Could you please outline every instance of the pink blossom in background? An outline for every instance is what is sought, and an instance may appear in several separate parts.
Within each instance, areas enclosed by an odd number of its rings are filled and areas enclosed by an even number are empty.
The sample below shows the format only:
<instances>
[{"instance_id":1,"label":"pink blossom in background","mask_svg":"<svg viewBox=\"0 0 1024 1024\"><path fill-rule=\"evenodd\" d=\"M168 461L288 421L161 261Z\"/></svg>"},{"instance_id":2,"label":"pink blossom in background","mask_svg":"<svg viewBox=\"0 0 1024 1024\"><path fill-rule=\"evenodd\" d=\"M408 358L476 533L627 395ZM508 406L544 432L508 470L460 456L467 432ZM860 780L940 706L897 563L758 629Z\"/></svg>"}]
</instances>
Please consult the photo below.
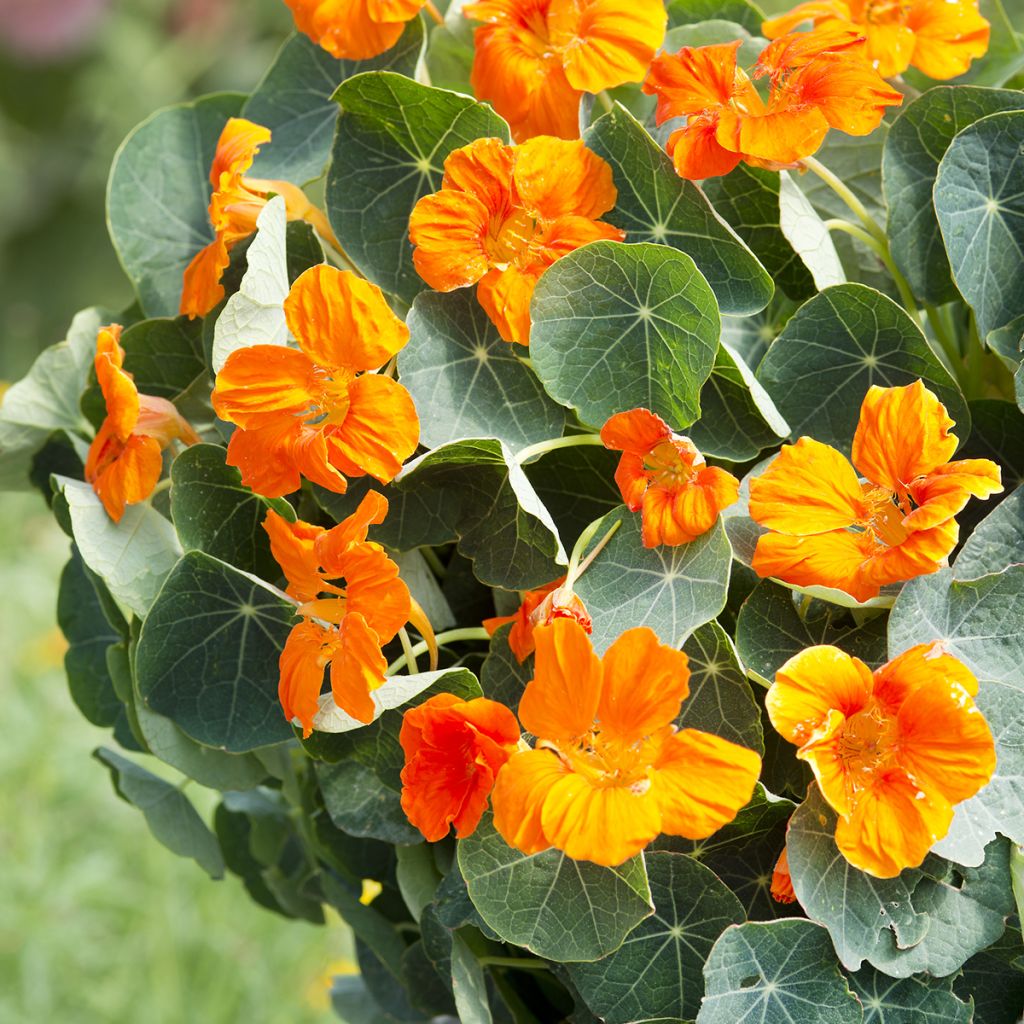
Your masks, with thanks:
<instances>
[{"instance_id":1,"label":"pink blossom in background","mask_svg":"<svg viewBox=\"0 0 1024 1024\"><path fill-rule=\"evenodd\" d=\"M40 61L59 60L79 52L89 44L110 1L106 0L0 0L0 47L20 57Z\"/></svg>"}]
</instances>

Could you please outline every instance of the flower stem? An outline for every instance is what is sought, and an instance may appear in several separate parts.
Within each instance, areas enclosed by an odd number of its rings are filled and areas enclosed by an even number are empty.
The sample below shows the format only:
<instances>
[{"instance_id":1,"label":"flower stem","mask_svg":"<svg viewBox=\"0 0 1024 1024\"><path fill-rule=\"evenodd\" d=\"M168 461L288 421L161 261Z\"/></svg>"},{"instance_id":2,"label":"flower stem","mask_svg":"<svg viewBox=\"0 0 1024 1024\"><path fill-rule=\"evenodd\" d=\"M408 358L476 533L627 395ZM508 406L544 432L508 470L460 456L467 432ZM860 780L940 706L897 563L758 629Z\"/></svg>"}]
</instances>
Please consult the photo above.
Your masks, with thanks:
<instances>
[{"instance_id":1,"label":"flower stem","mask_svg":"<svg viewBox=\"0 0 1024 1024\"><path fill-rule=\"evenodd\" d=\"M426 0L425 9L434 21L439 25L444 25L444 19L433 2L430 0Z\"/></svg>"},{"instance_id":2,"label":"flower stem","mask_svg":"<svg viewBox=\"0 0 1024 1024\"><path fill-rule=\"evenodd\" d=\"M813 157L805 157L801 162L802 166L816 174L844 203L859 219L868 233L887 248L887 239L884 231L849 187L835 174Z\"/></svg>"},{"instance_id":3,"label":"flower stem","mask_svg":"<svg viewBox=\"0 0 1024 1024\"><path fill-rule=\"evenodd\" d=\"M477 959L481 966L504 967L523 970L550 970L550 966L544 961L530 957L520 957L482 956Z\"/></svg>"},{"instance_id":4,"label":"flower stem","mask_svg":"<svg viewBox=\"0 0 1024 1024\"><path fill-rule=\"evenodd\" d=\"M610 96L606 90L602 90L595 94L597 99L607 113L613 111L613 102Z\"/></svg>"},{"instance_id":5,"label":"flower stem","mask_svg":"<svg viewBox=\"0 0 1024 1024\"><path fill-rule=\"evenodd\" d=\"M584 434L573 434L536 443L521 450L516 456L517 463L523 465L551 451L569 447L584 445L604 445L598 433L586 433Z\"/></svg>"},{"instance_id":6,"label":"flower stem","mask_svg":"<svg viewBox=\"0 0 1024 1024\"><path fill-rule=\"evenodd\" d=\"M489 633L482 627L466 627L450 630L436 635L436 642L439 647L446 644L464 641L490 640ZM388 666L387 675L391 676L410 662L410 654L414 658L428 651L429 645L423 641L411 647L410 651L405 653Z\"/></svg>"},{"instance_id":7,"label":"flower stem","mask_svg":"<svg viewBox=\"0 0 1024 1024\"><path fill-rule=\"evenodd\" d=\"M399 636L405 659L414 674L418 673L419 670L416 658L416 652L411 643L408 632L403 626L399 631Z\"/></svg>"},{"instance_id":8,"label":"flower stem","mask_svg":"<svg viewBox=\"0 0 1024 1024\"><path fill-rule=\"evenodd\" d=\"M172 479L168 476L157 483L154 487L149 496L149 500L150 500L157 495L169 489L172 485Z\"/></svg>"},{"instance_id":9,"label":"flower stem","mask_svg":"<svg viewBox=\"0 0 1024 1024\"><path fill-rule=\"evenodd\" d=\"M575 582L607 544L622 524L622 519L617 520L590 552L581 562L582 556L588 545L606 519L603 517L589 524L580 535L571 554L566 574L566 587L571 591Z\"/></svg>"},{"instance_id":10,"label":"flower stem","mask_svg":"<svg viewBox=\"0 0 1024 1024\"><path fill-rule=\"evenodd\" d=\"M440 579L444 579L447 573L447 569L434 549L428 546L423 546L418 549L422 556L436 576Z\"/></svg>"}]
</instances>

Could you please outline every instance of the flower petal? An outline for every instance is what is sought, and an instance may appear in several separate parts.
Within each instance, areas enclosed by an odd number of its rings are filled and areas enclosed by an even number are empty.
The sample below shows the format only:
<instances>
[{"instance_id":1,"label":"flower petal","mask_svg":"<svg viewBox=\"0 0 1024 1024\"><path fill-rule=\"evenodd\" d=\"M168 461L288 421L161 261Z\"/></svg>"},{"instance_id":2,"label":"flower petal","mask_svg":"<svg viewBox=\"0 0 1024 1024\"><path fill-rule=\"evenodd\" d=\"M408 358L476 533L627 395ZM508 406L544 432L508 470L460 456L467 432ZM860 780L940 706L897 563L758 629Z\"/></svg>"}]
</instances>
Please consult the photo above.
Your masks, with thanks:
<instances>
[{"instance_id":1,"label":"flower petal","mask_svg":"<svg viewBox=\"0 0 1024 1024\"><path fill-rule=\"evenodd\" d=\"M553 752L538 749L514 753L498 773L492 796L495 829L509 845L528 856L550 848L551 843L544 832L541 821L544 803L553 786L568 775L568 770Z\"/></svg>"},{"instance_id":2,"label":"flower petal","mask_svg":"<svg viewBox=\"0 0 1024 1024\"><path fill-rule=\"evenodd\" d=\"M523 270L511 265L507 270L491 270L477 285L477 298L505 341L528 345L531 327L530 302L537 283L545 268L540 266Z\"/></svg>"},{"instance_id":3,"label":"flower petal","mask_svg":"<svg viewBox=\"0 0 1024 1024\"><path fill-rule=\"evenodd\" d=\"M383 655L379 638L360 613L351 612L343 618L338 631L338 639L331 662L330 679L335 702L341 709L361 722L368 723L373 721L376 709L370 694L385 683L387 663Z\"/></svg>"},{"instance_id":4,"label":"flower petal","mask_svg":"<svg viewBox=\"0 0 1024 1024\"><path fill-rule=\"evenodd\" d=\"M86 478L90 478L89 463L94 461L93 449L100 451L101 466L89 480L111 519L118 523L123 516L126 505L139 503L149 497L159 480L163 466L160 446L157 440L146 436L132 435L123 443L111 438L102 427L91 447L87 463ZM111 443L117 454L108 450L105 457L102 449Z\"/></svg>"},{"instance_id":5,"label":"flower petal","mask_svg":"<svg viewBox=\"0 0 1024 1024\"><path fill-rule=\"evenodd\" d=\"M1003 490L1000 467L989 459L972 459L953 462L937 467L934 471L912 483L908 489L911 496L919 507L903 519L903 526L908 529L921 530L940 525L963 509L971 496L984 499Z\"/></svg>"},{"instance_id":6,"label":"flower petal","mask_svg":"<svg viewBox=\"0 0 1024 1024\"><path fill-rule=\"evenodd\" d=\"M225 294L221 279L230 262L229 246L224 236L220 236L196 253L184 271L182 293L179 305L179 315L186 315L191 319L207 315L223 298Z\"/></svg>"},{"instance_id":7,"label":"flower petal","mask_svg":"<svg viewBox=\"0 0 1024 1024\"><path fill-rule=\"evenodd\" d=\"M253 345L233 351L218 374L212 396L212 404L218 417L247 429L256 429L273 425L295 425L295 417L309 408L316 398L317 388L314 365L308 356L301 352L281 345Z\"/></svg>"},{"instance_id":8,"label":"flower petal","mask_svg":"<svg viewBox=\"0 0 1024 1024\"><path fill-rule=\"evenodd\" d=\"M324 663L325 647L329 648L335 640L335 633L309 621L302 621L293 627L280 654L279 663L279 700L286 718L290 722L296 718L302 723L303 737L308 737L312 730L313 719L318 710L318 699L324 680Z\"/></svg>"},{"instance_id":9,"label":"flower petal","mask_svg":"<svg viewBox=\"0 0 1024 1024\"><path fill-rule=\"evenodd\" d=\"M337 564L346 582L345 591L349 613L358 613L377 636L378 647L390 641L409 619L411 611L410 592L405 582L398 578L399 568L381 548L372 544L353 544L345 551Z\"/></svg>"},{"instance_id":10,"label":"flower petal","mask_svg":"<svg viewBox=\"0 0 1024 1024\"><path fill-rule=\"evenodd\" d=\"M639 408L612 415L605 423L600 432L601 439L606 448L625 452L642 457L648 454L659 442L669 439L672 435L672 431L666 422L646 408Z\"/></svg>"},{"instance_id":11,"label":"flower petal","mask_svg":"<svg viewBox=\"0 0 1024 1024\"><path fill-rule=\"evenodd\" d=\"M976 2L940 0L914 0L907 13L907 27L914 37L914 43L911 64L933 79L942 80L956 77L967 71L973 59L984 56L988 49L990 36L989 23L980 15Z\"/></svg>"},{"instance_id":12,"label":"flower petal","mask_svg":"<svg viewBox=\"0 0 1024 1024\"><path fill-rule=\"evenodd\" d=\"M534 215L542 219L553 220L563 216L575 216L595 220L614 207L617 196L610 165L578 140L569 141L547 137L531 138L516 148L513 181L521 205Z\"/></svg>"},{"instance_id":13,"label":"flower petal","mask_svg":"<svg viewBox=\"0 0 1024 1024\"><path fill-rule=\"evenodd\" d=\"M317 541L316 552L318 562L331 577L344 575L340 561L350 544L366 542L370 526L381 524L386 517L389 506L388 500L377 491L371 490L364 495L355 511L336 526L326 531L322 531Z\"/></svg>"},{"instance_id":14,"label":"flower petal","mask_svg":"<svg viewBox=\"0 0 1024 1024\"><path fill-rule=\"evenodd\" d=\"M414 207L409 224L409 238L414 247L413 261L417 271L426 283L436 290L446 292L476 283L488 272L489 264L485 243L490 222L489 210L477 196L464 192L448 189L421 198Z\"/></svg>"},{"instance_id":15,"label":"flower petal","mask_svg":"<svg viewBox=\"0 0 1024 1024\"><path fill-rule=\"evenodd\" d=\"M404 21L394 20L378 21L373 18L368 0L284 0L293 13L297 28L335 58L356 61L372 58L391 48L397 41L404 28ZM389 15L388 6L384 6L381 13Z\"/></svg>"},{"instance_id":16,"label":"flower petal","mask_svg":"<svg viewBox=\"0 0 1024 1024\"><path fill-rule=\"evenodd\" d=\"M272 509L268 509L262 525L269 537L271 553L288 581L287 593L301 602L313 600L324 588L324 581L319 570L320 562L315 550L315 540L325 532L323 528L303 521L290 522Z\"/></svg>"},{"instance_id":17,"label":"flower petal","mask_svg":"<svg viewBox=\"0 0 1024 1024\"><path fill-rule=\"evenodd\" d=\"M473 196L481 202L490 217L500 218L509 215L512 197L512 176L516 149L497 138L481 138L451 152L445 161L442 189L461 191Z\"/></svg>"},{"instance_id":18,"label":"flower petal","mask_svg":"<svg viewBox=\"0 0 1024 1024\"><path fill-rule=\"evenodd\" d=\"M267 497L282 497L295 491L301 486L301 476L292 454L295 439L300 429L296 421L287 418L270 422L268 426L257 429L236 429L228 442L226 463L239 469L243 484L258 494Z\"/></svg>"},{"instance_id":19,"label":"flower petal","mask_svg":"<svg viewBox=\"0 0 1024 1024\"><path fill-rule=\"evenodd\" d=\"M878 596L881 583L865 573L865 567L880 549L886 554L894 549L882 549L869 534L840 530L812 536L792 536L776 533L769 533L759 536L751 566L761 577L773 577L795 586L822 586L840 590L862 602Z\"/></svg>"}]
</instances>

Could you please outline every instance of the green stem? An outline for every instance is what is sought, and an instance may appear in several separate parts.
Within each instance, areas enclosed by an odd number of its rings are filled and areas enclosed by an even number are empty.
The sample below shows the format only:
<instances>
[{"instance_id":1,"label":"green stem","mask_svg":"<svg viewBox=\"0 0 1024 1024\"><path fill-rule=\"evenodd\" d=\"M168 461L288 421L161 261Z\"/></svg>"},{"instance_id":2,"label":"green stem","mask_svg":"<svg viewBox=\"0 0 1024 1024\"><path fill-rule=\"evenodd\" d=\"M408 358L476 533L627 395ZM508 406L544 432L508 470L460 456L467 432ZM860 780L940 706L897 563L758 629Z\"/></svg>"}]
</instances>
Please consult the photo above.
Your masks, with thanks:
<instances>
[{"instance_id":1,"label":"green stem","mask_svg":"<svg viewBox=\"0 0 1024 1024\"><path fill-rule=\"evenodd\" d=\"M478 958L481 966L504 967L523 970L550 970L550 966L545 962L534 958L522 957L483 956Z\"/></svg>"},{"instance_id":2,"label":"green stem","mask_svg":"<svg viewBox=\"0 0 1024 1024\"><path fill-rule=\"evenodd\" d=\"M938 310L933 306L925 304L924 309L928 322L944 356L947 363L947 369L951 369L955 377L959 376L955 369L960 365L961 353L956 339L948 330Z\"/></svg>"},{"instance_id":3,"label":"green stem","mask_svg":"<svg viewBox=\"0 0 1024 1024\"><path fill-rule=\"evenodd\" d=\"M437 646L462 641L469 641L490 640L489 633L482 627L466 627L451 630L437 634L436 639ZM428 651L430 646L423 640L411 648L409 652L401 656L388 666L387 675L393 675L410 661L409 655L415 657Z\"/></svg>"},{"instance_id":4,"label":"green stem","mask_svg":"<svg viewBox=\"0 0 1024 1024\"><path fill-rule=\"evenodd\" d=\"M824 222L827 229L841 231L863 242L885 265L899 292L905 308L920 322L920 312L917 307L915 299L907 281L893 261L884 234L881 239L864 229L841 219L831 219Z\"/></svg>"},{"instance_id":5,"label":"green stem","mask_svg":"<svg viewBox=\"0 0 1024 1024\"><path fill-rule=\"evenodd\" d=\"M970 316L966 355L966 371L963 384L964 396L969 399L980 397L983 390L985 353L977 327L976 320L972 312Z\"/></svg>"},{"instance_id":6,"label":"green stem","mask_svg":"<svg viewBox=\"0 0 1024 1024\"><path fill-rule=\"evenodd\" d=\"M883 245L887 247L887 240L884 231L848 186L826 167L813 157L806 157L800 162L804 167L817 175L845 204L857 217L868 232Z\"/></svg>"},{"instance_id":7,"label":"green stem","mask_svg":"<svg viewBox=\"0 0 1024 1024\"><path fill-rule=\"evenodd\" d=\"M611 112L613 109L613 102L606 90L602 90L595 94L597 99L601 104L606 112Z\"/></svg>"},{"instance_id":8,"label":"green stem","mask_svg":"<svg viewBox=\"0 0 1024 1024\"><path fill-rule=\"evenodd\" d=\"M589 524L582 532L575 545L571 554L566 574L567 586L570 591L578 578L592 562L609 541L622 524L622 519L617 520L588 555L585 560L582 555L606 518L603 517Z\"/></svg>"},{"instance_id":9,"label":"green stem","mask_svg":"<svg viewBox=\"0 0 1024 1024\"><path fill-rule=\"evenodd\" d=\"M583 434L574 434L548 440L531 445L521 450L516 456L516 461L521 465L551 451L581 445L604 445L598 433L585 433Z\"/></svg>"},{"instance_id":10,"label":"green stem","mask_svg":"<svg viewBox=\"0 0 1024 1024\"><path fill-rule=\"evenodd\" d=\"M403 626L399 631L399 636L404 655L406 662L410 667L413 674L418 674L419 669L416 658L416 652L411 643L408 632Z\"/></svg>"},{"instance_id":11,"label":"green stem","mask_svg":"<svg viewBox=\"0 0 1024 1024\"><path fill-rule=\"evenodd\" d=\"M150 500L157 495L169 489L173 483L169 476L158 482L153 489L149 496Z\"/></svg>"},{"instance_id":12,"label":"green stem","mask_svg":"<svg viewBox=\"0 0 1024 1024\"><path fill-rule=\"evenodd\" d=\"M428 546L425 546L418 549L426 562L434 573L439 579L444 579L447 573L447 569L434 549Z\"/></svg>"}]
</instances>

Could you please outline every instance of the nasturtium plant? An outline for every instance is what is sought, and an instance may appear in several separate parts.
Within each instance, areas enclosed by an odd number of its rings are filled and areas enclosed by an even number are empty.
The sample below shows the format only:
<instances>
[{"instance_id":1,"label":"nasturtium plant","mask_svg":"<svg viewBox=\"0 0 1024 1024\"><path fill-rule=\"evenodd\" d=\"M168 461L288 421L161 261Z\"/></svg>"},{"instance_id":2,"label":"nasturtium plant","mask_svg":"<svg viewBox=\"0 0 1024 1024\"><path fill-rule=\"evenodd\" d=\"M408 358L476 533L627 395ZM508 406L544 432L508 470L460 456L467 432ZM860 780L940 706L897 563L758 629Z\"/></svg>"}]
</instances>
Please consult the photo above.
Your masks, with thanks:
<instances>
[{"instance_id":1,"label":"nasturtium plant","mask_svg":"<svg viewBox=\"0 0 1024 1024\"><path fill-rule=\"evenodd\" d=\"M1024 60L1020 10L973 0L850 5L833 0L765 12L749 0L451 3L285 0L296 24L251 95L216 94L158 111L129 134L111 166L107 209L111 240L137 299L127 311L85 309L0 404L0 486L39 489L70 542L57 605L71 699L110 739L94 756L160 842L218 879L230 871L268 911L323 926L330 906L354 933L360 976L337 978L331 1003L345 1021L383 1021L834 1024L1016 1024L1024 1010L1024 755Z\"/></svg>"}]
</instances>

